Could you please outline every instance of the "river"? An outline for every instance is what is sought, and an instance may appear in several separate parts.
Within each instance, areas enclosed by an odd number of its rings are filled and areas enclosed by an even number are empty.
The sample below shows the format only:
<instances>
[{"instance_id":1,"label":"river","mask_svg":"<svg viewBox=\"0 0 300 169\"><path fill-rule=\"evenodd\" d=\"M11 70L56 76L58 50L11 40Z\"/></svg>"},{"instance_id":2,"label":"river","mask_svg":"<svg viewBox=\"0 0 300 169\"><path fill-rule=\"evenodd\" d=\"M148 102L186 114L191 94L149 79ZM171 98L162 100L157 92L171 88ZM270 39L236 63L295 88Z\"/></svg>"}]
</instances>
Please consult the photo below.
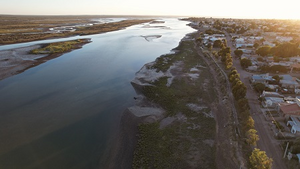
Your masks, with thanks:
<instances>
[{"instance_id":1,"label":"river","mask_svg":"<svg viewBox=\"0 0 300 169\"><path fill-rule=\"evenodd\" d=\"M91 38L92 42L78 49L19 74L0 81L0 168L30 168L58 169L95 168L99 167L99 161L103 160L110 148L113 136L118 130L119 121L123 111L135 103L133 98L136 94L130 83L139 69L146 63L153 61L160 55L168 53L177 46L180 41L186 34L195 31L184 22L174 18L163 19L165 23L135 25L122 30L95 35L83 36L79 38ZM1 46L0 50L9 49L43 43L58 41L58 40L48 40ZM74 39L79 37L59 39L60 41Z\"/></svg>"}]
</instances>

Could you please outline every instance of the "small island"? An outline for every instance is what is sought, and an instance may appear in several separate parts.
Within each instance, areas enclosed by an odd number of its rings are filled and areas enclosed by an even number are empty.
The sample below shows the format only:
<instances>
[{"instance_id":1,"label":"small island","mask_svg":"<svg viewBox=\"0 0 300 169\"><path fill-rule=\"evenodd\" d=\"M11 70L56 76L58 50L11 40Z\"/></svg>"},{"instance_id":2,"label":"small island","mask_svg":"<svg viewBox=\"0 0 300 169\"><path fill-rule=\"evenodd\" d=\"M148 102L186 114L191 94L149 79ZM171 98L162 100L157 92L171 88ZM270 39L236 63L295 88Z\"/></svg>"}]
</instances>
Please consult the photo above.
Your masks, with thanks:
<instances>
[{"instance_id":1,"label":"small island","mask_svg":"<svg viewBox=\"0 0 300 169\"><path fill-rule=\"evenodd\" d=\"M76 39L78 40L73 40L69 41L59 42L47 44L41 45L41 47L36 49L31 50L30 53L33 54L46 54L63 53L68 52L74 49L77 49L82 47L82 45L87 43L91 42L90 39Z\"/></svg>"},{"instance_id":2,"label":"small island","mask_svg":"<svg viewBox=\"0 0 300 169\"><path fill-rule=\"evenodd\" d=\"M35 45L26 47L0 51L0 80L4 79L13 75L21 73L30 68L37 66L50 60L58 57L73 50L81 48L84 45L91 42L91 39L88 38L84 39L80 39L68 41L51 43Z\"/></svg>"}]
</instances>

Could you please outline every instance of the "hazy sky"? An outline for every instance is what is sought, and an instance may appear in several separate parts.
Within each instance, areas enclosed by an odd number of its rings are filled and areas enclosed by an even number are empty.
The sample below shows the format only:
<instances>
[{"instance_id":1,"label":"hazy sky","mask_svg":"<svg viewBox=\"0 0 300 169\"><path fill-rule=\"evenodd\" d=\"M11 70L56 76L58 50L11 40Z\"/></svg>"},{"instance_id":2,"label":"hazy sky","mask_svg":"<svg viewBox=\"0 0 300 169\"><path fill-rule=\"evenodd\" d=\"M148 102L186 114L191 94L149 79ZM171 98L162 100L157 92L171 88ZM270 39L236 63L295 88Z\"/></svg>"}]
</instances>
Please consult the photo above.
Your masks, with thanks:
<instances>
[{"instance_id":1,"label":"hazy sky","mask_svg":"<svg viewBox=\"0 0 300 169\"><path fill-rule=\"evenodd\" d=\"M165 15L194 16L217 17L252 18L277 18L300 19L300 13L298 9L300 4L300 0L286 0L282 1L272 0L250 0L246 1L240 0L166 0L151 0L147 1L139 0L46 0L0 0L0 14L14 14L37 15L84 15L82 14L91 15Z\"/></svg>"}]
</instances>

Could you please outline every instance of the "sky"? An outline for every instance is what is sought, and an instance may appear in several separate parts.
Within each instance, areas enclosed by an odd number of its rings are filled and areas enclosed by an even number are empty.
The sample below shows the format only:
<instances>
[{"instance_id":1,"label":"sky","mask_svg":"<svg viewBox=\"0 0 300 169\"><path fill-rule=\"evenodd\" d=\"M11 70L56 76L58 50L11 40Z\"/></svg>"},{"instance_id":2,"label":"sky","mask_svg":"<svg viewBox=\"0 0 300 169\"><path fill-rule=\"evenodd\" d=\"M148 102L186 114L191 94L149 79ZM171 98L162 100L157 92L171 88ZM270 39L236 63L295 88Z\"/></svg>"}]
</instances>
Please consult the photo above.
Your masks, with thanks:
<instances>
[{"instance_id":1,"label":"sky","mask_svg":"<svg viewBox=\"0 0 300 169\"><path fill-rule=\"evenodd\" d=\"M240 0L150 0L146 1L140 0L46 0L0 0L0 14L32 15L164 15L187 16L232 18L254 18L283 19L300 19L300 12L298 8L300 4L299 0L251 0L246 1Z\"/></svg>"}]
</instances>

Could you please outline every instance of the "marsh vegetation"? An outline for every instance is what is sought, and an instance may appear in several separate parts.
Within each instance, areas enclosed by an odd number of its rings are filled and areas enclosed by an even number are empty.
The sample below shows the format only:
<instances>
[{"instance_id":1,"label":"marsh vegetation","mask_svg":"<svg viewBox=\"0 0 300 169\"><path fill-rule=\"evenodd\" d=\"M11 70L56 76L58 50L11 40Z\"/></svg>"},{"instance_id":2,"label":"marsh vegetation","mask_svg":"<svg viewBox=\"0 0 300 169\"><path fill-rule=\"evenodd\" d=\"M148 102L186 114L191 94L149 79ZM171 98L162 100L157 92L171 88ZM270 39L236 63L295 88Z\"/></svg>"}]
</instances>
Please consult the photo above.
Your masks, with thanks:
<instances>
[{"instance_id":1,"label":"marsh vegetation","mask_svg":"<svg viewBox=\"0 0 300 169\"><path fill-rule=\"evenodd\" d=\"M148 22L153 20L149 19L139 19L125 20L117 22L104 23L100 23L95 19L103 18L103 16L24 16L4 15L0 15L0 44L9 44L39 40L47 39L52 38L56 38L67 37L77 35L86 35L102 33L106 32L119 30L133 25ZM64 29L58 32L52 32L48 30L56 27L63 27L67 28L69 27L72 29Z\"/></svg>"},{"instance_id":2,"label":"marsh vegetation","mask_svg":"<svg viewBox=\"0 0 300 169\"><path fill-rule=\"evenodd\" d=\"M79 48L83 45L81 44L88 43L89 41L89 39L78 39L76 40L61 42L46 44L45 44L40 48L35 49L30 52L30 53L35 54L46 54L63 53L69 51L73 49Z\"/></svg>"},{"instance_id":3,"label":"marsh vegetation","mask_svg":"<svg viewBox=\"0 0 300 169\"><path fill-rule=\"evenodd\" d=\"M162 77L150 84L152 85L143 87L143 94L152 102L159 104L166 112L166 117L177 119L170 124L164 127L161 126L161 122L157 122L149 124L141 124L139 127L139 139L137 147L134 154L133 168L196 168L200 166L204 168L216 168L215 159L216 152L214 142L215 137L216 125L211 106L216 100L216 94L212 84L213 84L210 73L205 64L195 50L194 46L193 39L190 39L182 41L176 49L177 53L162 56L156 59L156 63L148 69L154 69L165 72L169 70L175 64L180 63L180 68L173 70L174 78L170 86L167 85L169 77ZM197 78L192 78L189 74L198 74Z\"/></svg>"}]
</instances>

